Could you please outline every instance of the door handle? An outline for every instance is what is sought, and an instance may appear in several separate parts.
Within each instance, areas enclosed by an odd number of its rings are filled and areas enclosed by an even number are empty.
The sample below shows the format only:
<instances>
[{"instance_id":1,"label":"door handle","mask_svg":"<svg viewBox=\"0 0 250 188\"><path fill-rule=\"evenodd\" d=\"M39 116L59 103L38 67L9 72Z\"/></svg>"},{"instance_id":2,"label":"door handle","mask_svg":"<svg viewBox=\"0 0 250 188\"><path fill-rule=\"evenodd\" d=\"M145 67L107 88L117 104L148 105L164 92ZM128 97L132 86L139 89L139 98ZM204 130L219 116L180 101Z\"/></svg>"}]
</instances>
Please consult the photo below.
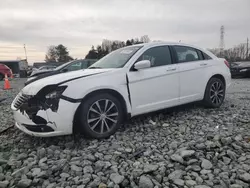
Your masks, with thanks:
<instances>
[{"instance_id":1,"label":"door handle","mask_svg":"<svg viewBox=\"0 0 250 188\"><path fill-rule=\"evenodd\" d=\"M175 71L177 69L175 68L170 68L165 71Z\"/></svg>"},{"instance_id":2,"label":"door handle","mask_svg":"<svg viewBox=\"0 0 250 188\"><path fill-rule=\"evenodd\" d=\"M200 66L206 66L208 64L206 63L201 63Z\"/></svg>"}]
</instances>

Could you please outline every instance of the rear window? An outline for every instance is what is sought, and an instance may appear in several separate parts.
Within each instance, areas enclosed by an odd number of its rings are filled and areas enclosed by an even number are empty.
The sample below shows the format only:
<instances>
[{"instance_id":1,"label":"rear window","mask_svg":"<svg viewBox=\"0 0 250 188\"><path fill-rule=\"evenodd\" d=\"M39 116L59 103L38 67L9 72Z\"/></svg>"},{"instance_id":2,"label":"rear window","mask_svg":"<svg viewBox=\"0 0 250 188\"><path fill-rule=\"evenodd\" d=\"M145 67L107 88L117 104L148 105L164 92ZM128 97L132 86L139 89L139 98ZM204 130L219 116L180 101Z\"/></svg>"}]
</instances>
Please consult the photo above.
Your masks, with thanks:
<instances>
[{"instance_id":1,"label":"rear window","mask_svg":"<svg viewBox=\"0 0 250 188\"><path fill-rule=\"evenodd\" d=\"M201 60L202 57L199 57L202 55L197 52L199 51L195 49L190 47L184 46L174 46L174 48L176 52L177 57L177 61L180 63L188 62L197 61Z\"/></svg>"}]
</instances>

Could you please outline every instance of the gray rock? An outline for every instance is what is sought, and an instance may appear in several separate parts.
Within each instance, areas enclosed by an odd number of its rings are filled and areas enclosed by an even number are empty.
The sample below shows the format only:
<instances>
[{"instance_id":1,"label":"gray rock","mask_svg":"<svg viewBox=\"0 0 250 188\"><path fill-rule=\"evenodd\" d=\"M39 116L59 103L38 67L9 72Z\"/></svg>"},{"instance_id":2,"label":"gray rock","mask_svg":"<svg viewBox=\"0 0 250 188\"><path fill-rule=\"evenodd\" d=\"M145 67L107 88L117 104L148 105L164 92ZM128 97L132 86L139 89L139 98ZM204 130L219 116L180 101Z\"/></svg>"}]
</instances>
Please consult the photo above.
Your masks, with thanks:
<instances>
[{"instance_id":1,"label":"gray rock","mask_svg":"<svg viewBox=\"0 0 250 188\"><path fill-rule=\"evenodd\" d=\"M195 180L198 184L202 184L203 183L203 179L199 176L197 176Z\"/></svg>"},{"instance_id":2,"label":"gray rock","mask_svg":"<svg viewBox=\"0 0 250 188\"><path fill-rule=\"evenodd\" d=\"M139 180L139 188L153 188L154 186L151 180L151 179L146 176L141 176Z\"/></svg>"},{"instance_id":3,"label":"gray rock","mask_svg":"<svg viewBox=\"0 0 250 188\"><path fill-rule=\"evenodd\" d=\"M237 141L239 141L243 140L242 135L237 135L234 139Z\"/></svg>"},{"instance_id":4,"label":"gray rock","mask_svg":"<svg viewBox=\"0 0 250 188\"><path fill-rule=\"evenodd\" d=\"M176 162L178 162L182 164L183 164L184 160L183 159L180 155L176 154L173 154L173 156L172 154L170 158L172 158L170 159Z\"/></svg>"},{"instance_id":5,"label":"gray rock","mask_svg":"<svg viewBox=\"0 0 250 188\"><path fill-rule=\"evenodd\" d=\"M119 184L124 180L124 176L119 175L121 174L116 173L112 173L110 176L110 178L115 184Z\"/></svg>"},{"instance_id":6,"label":"gray rock","mask_svg":"<svg viewBox=\"0 0 250 188\"><path fill-rule=\"evenodd\" d=\"M8 164L6 163L9 161L2 159L0 159L0 165Z\"/></svg>"},{"instance_id":7,"label":"gray rock","mask_svg":"<svg viewBox=\"0 0 250 188\"><path fill-rule=\"evenodd\" d=\"M240 175L239 174L239 179L245 182L250 183L250 174L249 173L245 173Z\"/></svg>"},{"instance_id":8,"label":"gray rock","mask_svg":"<svg viewBox=\"0 0 250 188\"><path fill-rule=\"evenodd\" d=\"M144 172L147 173L152 172L157 170L159 166L157 165L146 164L144 167Z\"/></svg>"},{"instance_id":9,"label":"gray rock","mask_svg":"<svg viewBox=\"0 0 250 188\"><path fill-rule=\"evenodd\" d=\"M237 156L236 153L230 150L227 150L227 154L232 160L236 160Z\"/></svg>"},{"instance_id":10,"label":"gray rock","mask_svg":"<svg viewBox=\"0 0 250 188\"><path fill-rule=\"evenodd\" d=\"M243 188L243 186L237 184L234 184L230 185L230 188Z\"/></svg>"},{"instance_id":11,"label":"gray rock","mask_svg":"<svg viewBox=\"0 0 250 188\"><path fill-rule=\"evenodd\" d=\"M17 160L22 160L27 158L29 156L25 153L22 153L17 156Z\"/></svg>"},{"instance_id":12,"label":"gray rock","mask_svg":"<svg viewBox=\"0 0 250 188\"><path fill-rule=\"evenodd\" d=\"M33 169L32 170L32 175L33 177L38 176L40 175L41 171L41 169L39 168L35 168Z\"/></svg>"},{"instance_id":13,"label":"gray rock","mask_svg":"<svg viewBox=\"0 0 250 188\"><path fill-rule=\"evenodd\" d=\"M9 185L9 181L7 180L3 181L0 181L0 188L5 188Z\"/></svg>"},{"instance_id":14,"label":"gray rock","mask_svg":"<svg viewBox=\"0 0 250 188\"><path fill-rule=\"evenodd\" d=\"M204 150L206 147L204 143L199 143L198 145L197 143L195 147L200 150Z\"/></svg>"},{"instance_id":15,"label":"gray rock","mask_svg":"<svg viewBox=\"0 0 250 188\"><path fill-rule=\"evenodd\" d=\"M77 172L81 172L82 171L82 167L77 166L75 165L71 165L71 170Z\"/></svg>"},{"instance_id":16,"label":"gray rock","mask_svg":"<svg viewBox=\"0 0 250 188\"><path fill-rule=\"evenodd\" d=\"M198 160L196 159L190 159L187 163L187 165L190 165L198 162Z\"/></svg>"},{"instance_id":17,"label":"gray rock","mask_svg":"<svg viewBox=\"0 0 250 188\"><path fill-rule=\"evenodd\" d=\"M193 180L186 180L185 183L188 187L192 187L196 185L196 182Z\"/></svg>"},{"instance_id":18,"label":"gray rock","mask_svg":"<svg viewBox=\"0 0 250 188\"><path fill-rule=\"evenodd\" d=\"M173 183L176 185L180 186L184 186L184 180L180 179L174 179Z\"/></svg>"},{"instance_id":19,"label":"gray rock","mask_svg":"<svg viewBox=\"0 0 250 188\"><path fill-rule=\"evenodd\" d=\"M32 181L33 180L27 179L22 179L18 182L17 187L20 188L26 188L30 186Z\"/></svg>"},{"instance_id":20,"label":"gray rock","mask_svg":"<svg viewBox=\"0 0 250 188\"><path fill-rule=\"evenodd\" d=\"M211 173L211 170L208 170L204 169L200 171L200 173L205 175L206 174L207 174Z\"/></svg>"},{"instance_id":21,"label":"gray rock","mask_svg":"<svg viewBox=\"0 0 250 188\"><path fill-rule=\"evenodd\" d=\"M201 167L207 170L211 169L213 167L212 163L208 160L206 159L202 159L202 162Z\"/></svg>"},{"instance_id":22,"label":"gray rock","mask_svg":"<svg viewBox=\"0 0 250 188\"><path fill-rule=\"evenodd\" d=\"M95 167L94 167L97 172L102 170L104 167L106 163L103 161L102 161L98 160L100 161L95 162Z\"/></svg>"},{"instance_id":23,"label":"gray rock","mask_svg":"<svg viewBox=\"0 0 250 188\"><path fill-rule=\"evenodd\" d=\"M201 171L201 167L198 165L192 165L187 167L187 168L191 169L196 172L197 172Z\"/></svg>"},{"instance_id":24,"label":"gray rock","mask_svg":"<svg viewBox=\"0 0 250 188\"><path fill-rule=\"evenodd\" d=\"M230 158L226 157L223 156L222 158L224 163L227 165L230 164L231 160Z\"/></svg>"},{"instance_id":25,"label":"gray rock","mask_svg":"<svg viewBox=\"0 0 250 188\"><path fill-rule=\"evenodd\" d=\"M64 172L60 174L60 177L65 178L67 178L71 176L67 173L64 173Z\"/></svg>"},{"instance_id":26,"label":"gray rock","mask_svg":"<svg viewBox=\"0 0 250 188\"><path fill-rule=\"evenodd\" d=\"M113 188L115 186L114 182L110 182L108 185L108 188Z\"/></svg>"},{"instance_id":27,"label":"gray rock","mask_svg":"<svg viewBox=\"0 0 250 188\"><path fill-rule=\"evenodd\" d=\"M169 148L174 150L177 149L178 145L178 142L174 141L171 143L170 142Z\"/></svg>"},{"instance_id":28,"label":"gray rock","mask_svg":"<svg viewBox=\"0 0 250 188\"><path fill-rule=\"evenodd\" d=\"M3 173L0 173L0 181L2 181L6 178L5 177Z\"/></svg>"},{"instance_id":29,"label":"gray rock","mask_svg":"<svg viewBox=\"0 0 250 188\"><path fill-rule=\"evenodd\" d=\"M232 143L232 141L231 137L226 137L228 138L221 138L221 143L224 145L228 145Z\"/></svg>"},{"instance_id":30,"label":"gray rock","mask_svg":"<svg viewBox=\"0 0 250 188\"><path fill-rule=\"evenodd\" d=\"M24 172L26 168L27 167L23 167L13 172L11 176L17 177L21 176Z\"/></svg>"},{"instance_id":31,"label":"gray rock","mask_svg":"<svg viewBox=\"0 0 250 188\"><path fill-rule=\"evenodd\" d=\"M212 188L210 186L204 185L198 185L193 188Z\"/></svg>"},{"instance_id":32,"label":"gray rock","mask_svg":"<svg viewBox=\"0 0 250 188\"><path fill-rule=\"evenodd\" d=\"M184 171L180 170L176 170L174 171L168 175L168 178L172 180L177 179L181 179L182 177L185 173Z\"/></svg>"},{"instance_id":33,"label":"gray rock","mask_svg":"<svg viewBox=\"0 0 250 188\"><path fill-rule=\"evenodd\" d=\"M83 169L84 174L90 174L88 173L92 174L94 172L92 167L90 166L85 166Z\"/></svg>"},{"instance_id":34,"label":"gray rock","mask_svg":"<svg viewBox=\"0 0 250 188\"><path fill-rule=\"evenodd\" d=\"M189 157L195 154L195 151L193 150L184 150L180 152L181 157L184 158Z\"/></svg>"},{"instance_id":35,"label":"gray rock","mask_svg":"<svg viewBox=\"0 0 250 188\"><path fill-rule=\"evenodd\" d=\"M38 148L37 155L40 159L41 158L45 157L46 153L46 152L45 148L40 148L39 150Z\"/></svg>"}]
</instances>

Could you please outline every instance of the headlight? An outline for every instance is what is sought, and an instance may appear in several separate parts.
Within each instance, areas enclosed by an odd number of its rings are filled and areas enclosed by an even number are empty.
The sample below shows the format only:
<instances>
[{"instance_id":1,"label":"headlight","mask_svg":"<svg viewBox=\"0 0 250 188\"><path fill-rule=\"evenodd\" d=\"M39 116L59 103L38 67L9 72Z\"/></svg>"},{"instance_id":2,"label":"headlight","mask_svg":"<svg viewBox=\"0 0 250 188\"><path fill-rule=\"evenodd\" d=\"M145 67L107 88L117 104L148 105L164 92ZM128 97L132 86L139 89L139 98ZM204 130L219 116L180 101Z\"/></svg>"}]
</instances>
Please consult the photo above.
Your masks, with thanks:
<instances>
[{"instance_id":1,"label":"headlight","mask_svg":"<svg viewBox=\"0 0 250 188\"><path fill-rule=\"evenodd\" d=\"M47 99L59 99L64 91L67 87L68 86L61 86L59 87L58 87L46 94L45 97Z\"/></svg>"},{"instance_id":2,"label":"headlight","mask_svg":"<svg viewBox=\"0 0 250 188\"><path fill-rule=\"evenodd\" d=\"M248 70L246 69L241 69L240 72L244 72Z\"/></svg>"}]
</instances>

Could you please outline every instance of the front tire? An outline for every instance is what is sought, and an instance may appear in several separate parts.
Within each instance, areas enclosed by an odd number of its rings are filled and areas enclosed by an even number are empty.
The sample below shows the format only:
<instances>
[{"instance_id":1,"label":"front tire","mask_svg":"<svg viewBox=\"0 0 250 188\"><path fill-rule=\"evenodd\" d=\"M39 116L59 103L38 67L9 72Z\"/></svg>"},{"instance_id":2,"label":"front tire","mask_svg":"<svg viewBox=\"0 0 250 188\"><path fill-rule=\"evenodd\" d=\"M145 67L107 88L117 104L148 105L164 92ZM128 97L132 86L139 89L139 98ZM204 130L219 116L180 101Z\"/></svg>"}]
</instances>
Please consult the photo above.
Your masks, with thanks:
<instances>
[{"instance_id":1,"label":"front tire","mask_svg":"<svg viewBox=\"0 0 250 188\"><path fill-rule=\"evenodd\" d=\"M80 116L81 128L83 134L88 137L100 139L109 137L110 136L116 132L116 131L120 126L123 121L124 114L122 106L119 100L112 95L107 93L103 93L89 97L87 100L85 100L81 106Z\"/></svg>"},{"instance_id":2,"label":"front tire","mask_svg":"<svg viewBox=\"0 0 250 188\"><path fill-rule=\"evenodd\" d=\"M221 79L213 77L213 78L210 79L207 85L205 92L204 100L203 100L205 105L208 107L213 108L217 108L221 106L224 101L225 97L225 85L223 81Z\"/></svg>"}]
</instances>

